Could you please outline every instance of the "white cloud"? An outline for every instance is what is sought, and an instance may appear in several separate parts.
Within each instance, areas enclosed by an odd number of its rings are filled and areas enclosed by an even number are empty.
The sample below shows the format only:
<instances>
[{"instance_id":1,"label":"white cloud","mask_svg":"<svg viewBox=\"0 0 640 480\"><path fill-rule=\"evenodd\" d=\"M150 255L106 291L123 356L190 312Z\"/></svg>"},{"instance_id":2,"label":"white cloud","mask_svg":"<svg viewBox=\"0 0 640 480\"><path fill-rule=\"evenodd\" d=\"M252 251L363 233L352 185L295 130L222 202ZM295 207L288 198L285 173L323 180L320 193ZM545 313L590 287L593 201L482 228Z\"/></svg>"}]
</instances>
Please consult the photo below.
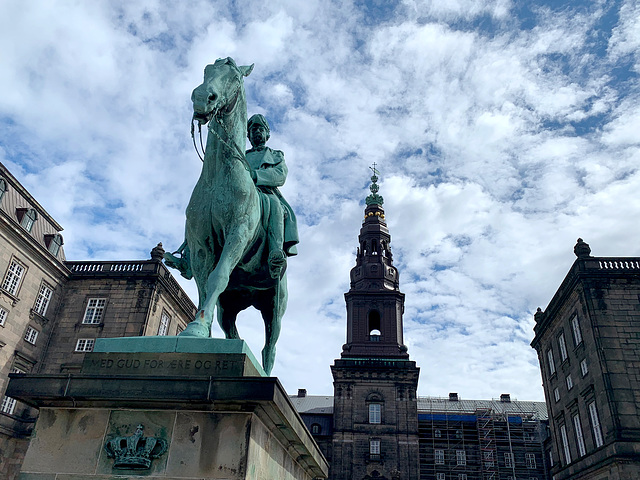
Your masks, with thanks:
<instances>
[{"instance_id":1,"label":"white cloud","mask_svg":"<svg viewBox=\"0 0 640 480\"><path fill-rule=\"evenodd\" d=\"M343 293L348 290L370 163L377 162L402 290L406 293L405 341L422 370L421 394L440 395L456 390L464 397L495 397L506 391L521 399L543 399L535 353L529 346L535 308L547 304L573 260L572 246L579 235L591 244L595 255L636 255L638 164L639 97L633 86L614 77L613 68L637 68L637 11L632 1L624 4L610 38L598 25L606 11L602 4L577 11L531 6L531 27L524 28L512 1L405 2L387 10L342 2L193 2L184 8L152 0L73 5L62 2L34 5L5 2L0 9L0 58L2 64L0 109L2 160L65 228L65 248L69 259L144 258L159 240L170 251L182 242L185 207L201 169L188 133L191 110L189 94L202 79L203 66L219 57L233 56L239 64L256 64L253 73L245 79L249 113L263 112L272 123L271 147L284 150L290 172L283 192L298 214L301 238L300 253L289 265L290 298L275 371L289 390L305 387L312 393L331 394L330 362L339 355L346 334ZM260 316L247 312L239 320L240 329L258 358L264 337ZM194 285L179 280L194 295Z\"/></svg>"}]
</instances>

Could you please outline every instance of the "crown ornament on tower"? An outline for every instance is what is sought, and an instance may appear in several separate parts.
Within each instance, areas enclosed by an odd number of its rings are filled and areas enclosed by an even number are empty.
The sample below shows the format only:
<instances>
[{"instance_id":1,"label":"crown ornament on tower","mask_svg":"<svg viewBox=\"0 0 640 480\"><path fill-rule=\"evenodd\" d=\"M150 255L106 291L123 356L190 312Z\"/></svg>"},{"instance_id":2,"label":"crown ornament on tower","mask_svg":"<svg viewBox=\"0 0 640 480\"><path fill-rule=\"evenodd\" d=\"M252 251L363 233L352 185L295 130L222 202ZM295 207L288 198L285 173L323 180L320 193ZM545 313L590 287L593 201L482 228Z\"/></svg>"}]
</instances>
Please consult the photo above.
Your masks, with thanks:
<instances>
[{"instance_id":1,"label":"crown ornament on tower","mask_svg":"<svg viewBox=\"0 0 640 480\"><path fill-rule=\"evenodd\" d=\"M116 437L108 441L104 447L109 458L114 458L113 469L132 469L141 470L150 468L152 459L158 458L166 452L168 448L168 444L166 440L155 437L147 437L143 436L143 432L144 426L139 423L134 434L127 437L121 436Z\"/></svg>"}]
</instances>

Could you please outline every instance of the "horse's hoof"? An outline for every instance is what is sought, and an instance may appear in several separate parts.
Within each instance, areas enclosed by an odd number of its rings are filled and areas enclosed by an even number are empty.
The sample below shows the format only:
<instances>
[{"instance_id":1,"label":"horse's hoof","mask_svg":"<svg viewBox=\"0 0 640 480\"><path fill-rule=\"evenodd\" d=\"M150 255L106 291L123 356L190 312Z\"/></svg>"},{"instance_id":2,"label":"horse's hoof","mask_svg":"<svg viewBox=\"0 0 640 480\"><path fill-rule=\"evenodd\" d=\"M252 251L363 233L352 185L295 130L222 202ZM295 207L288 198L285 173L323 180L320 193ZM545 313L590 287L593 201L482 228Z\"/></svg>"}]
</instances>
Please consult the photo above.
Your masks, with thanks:
<instances>
[{"instance_id":1,"label":"horse's hoof","mask_svg":"<svg viewBox=\"0 0 640 480\"><path fill-rule=\"evenodd\" d=\"M202 337L206 338L210 337L210 329L201 323L197 321L192 321L194 322L189 323L185 329L177 336L194 337Z\"/></svg>"},{"instance_id":2,"label":"horse's hoof","mask_svg":"<svg viewBox=\"0 0 640 480\"><path fill-rule=\"evenodd\" d=\"M279 249L278 250L274 250L269 253L268 261L269 271L271 278L276 279L281 279L285 272L287 267L287 263L286 256L283 250Z\"/></svg>"}]
</instances>

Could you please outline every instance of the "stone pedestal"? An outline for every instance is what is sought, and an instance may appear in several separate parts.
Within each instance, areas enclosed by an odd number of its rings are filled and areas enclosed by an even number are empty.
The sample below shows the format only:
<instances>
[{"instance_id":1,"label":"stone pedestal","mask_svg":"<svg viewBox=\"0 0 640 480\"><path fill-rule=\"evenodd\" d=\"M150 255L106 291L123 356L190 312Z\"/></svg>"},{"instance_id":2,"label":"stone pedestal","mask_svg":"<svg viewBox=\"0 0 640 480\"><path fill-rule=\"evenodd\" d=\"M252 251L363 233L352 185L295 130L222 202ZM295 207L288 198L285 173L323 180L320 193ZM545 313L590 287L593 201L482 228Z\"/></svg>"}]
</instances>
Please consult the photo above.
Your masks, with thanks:
<instances>
[{"instance_id":1,"label":"stone pedestal","mask_svg":"<svg viewBox=\"0 0 640 480\"><path fill-rule=\"evenodd\" d=\"M224 344L223 340L150 337L148 346L140 339L111 339L107 342L97 342L95 352L87 356L81 373L69 375L43 375L13 374L6 394L39 408L40 413L20 474L20 480L152 479L307 480L327 477L328 465L288 398L277 378L266 377L242 340Z\"/></svg>"}]
</instances>

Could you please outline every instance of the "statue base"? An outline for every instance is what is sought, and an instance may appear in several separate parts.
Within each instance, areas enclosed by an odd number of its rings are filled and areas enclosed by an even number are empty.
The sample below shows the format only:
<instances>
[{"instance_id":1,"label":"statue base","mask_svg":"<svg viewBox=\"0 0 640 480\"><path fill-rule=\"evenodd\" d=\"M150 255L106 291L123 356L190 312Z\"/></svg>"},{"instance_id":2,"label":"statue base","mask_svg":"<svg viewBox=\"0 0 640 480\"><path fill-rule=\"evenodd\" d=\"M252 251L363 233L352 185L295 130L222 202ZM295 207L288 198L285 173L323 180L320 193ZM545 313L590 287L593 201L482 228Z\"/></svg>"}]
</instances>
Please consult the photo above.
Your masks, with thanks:
<instances>
[{"instance_id":1,"label":"statue base","mask_svg":"<svg viewBox=\"0 0 640 480\"><path fill-rule=\"evenodd\" d=\"M96 343L96 350L87 356L80 374L62 375L12 374L6 394L40 409L40 413L20 474L20 480L95 480L128 479L140 476L151 479L164 480L259 480L263 479L310 480L327 477L328 466L318 447L300 419L278 379L265 376L242 341L180 337L138 337L134 339L102 339Z\"/></svg>"}]
</instances>

